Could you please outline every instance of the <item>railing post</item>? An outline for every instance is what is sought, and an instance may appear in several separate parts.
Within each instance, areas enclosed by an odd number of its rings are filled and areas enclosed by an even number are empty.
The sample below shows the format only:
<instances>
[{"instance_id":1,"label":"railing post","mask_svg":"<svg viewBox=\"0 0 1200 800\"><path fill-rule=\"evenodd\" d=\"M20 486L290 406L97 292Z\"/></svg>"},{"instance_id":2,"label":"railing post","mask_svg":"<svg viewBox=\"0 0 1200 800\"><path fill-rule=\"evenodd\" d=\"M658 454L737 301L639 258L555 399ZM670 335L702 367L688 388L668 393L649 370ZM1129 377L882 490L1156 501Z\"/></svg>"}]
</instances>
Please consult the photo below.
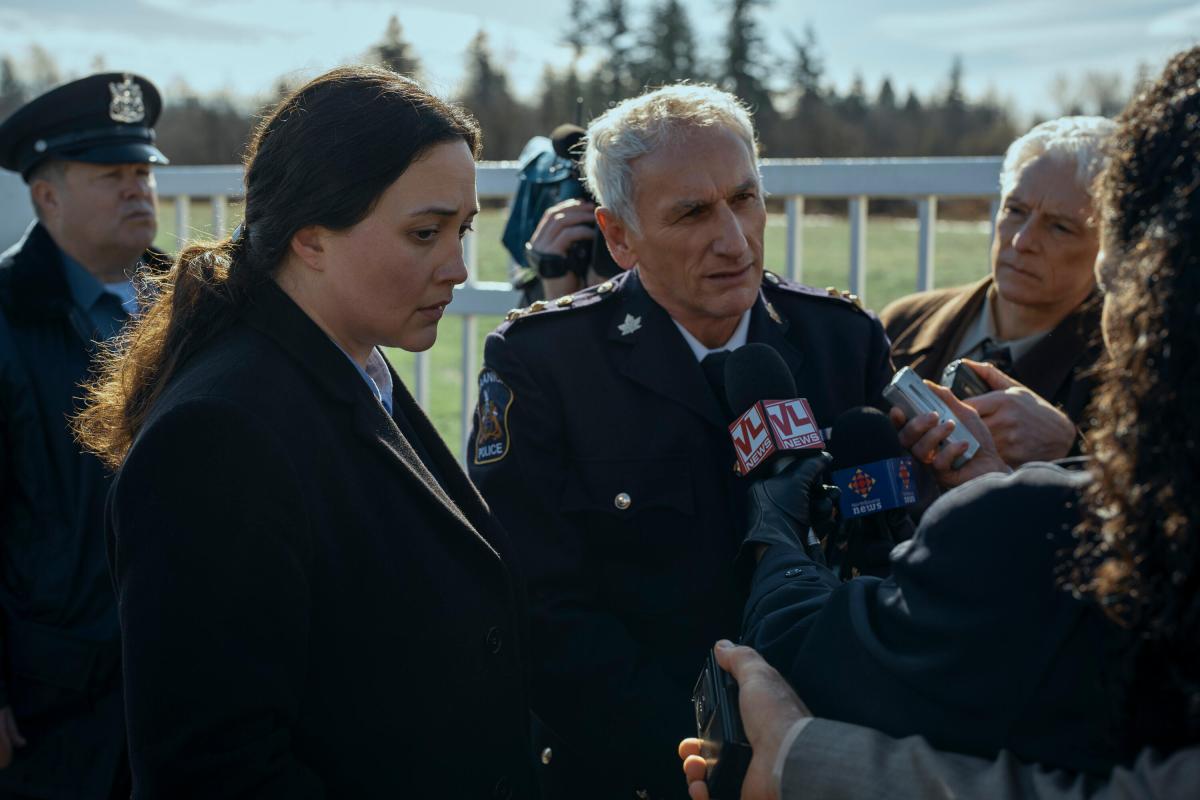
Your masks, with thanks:
<instances>
[{"instance_id":1,"label":"railing post","mask_svg":"<svg viewBox=\"0 0 1200 800\"><path fill-rule=\"evenodd\" d=\"M429 355L428 351L414 353L414 397L419 405L428 412L429 408L430 382Z\"/></svg>"},{"instance_id":2,"label":"railing post","mask_svg":"<svg viewBox=\"0 0 1200 800\"><path fill-rule=\"evenodd\" d=\"M463 247L464 261L467 269L468 275L466 282L468 286L474 284L478 278L478 258L479 254L478 237L476 231L470 231L465 236L463 242Z\"/></svg>"},{"instance_id":3,"label":"railing post","mask_svg":"<svg viewBox=\"0 0 1200 800\"><path fill-rule=\"evenodd\" d=\"M796 281L802 281L803 269L803 226L804 204L805 200L803 196L794 195L788 197L785 202L786 218L786 274L789 279Z\"/></svg>"},{"instance_id":4,"label":"railing post","mask_svg":"<svg viewBox=\"0 0 1200 800\"><path fill-rule=\"evenodd\" d=\"M867 268L866 239L868 208L868 196L857 196L849 199L850 235L850 256L849 291L857 295L865 304L866 300L866 272Z\"/></svg>"},{"instance_id":5,"label":"railing post","mask_svg":"<svg viewBox=\"0 0 1200 800\"><path fill-rule=\"evenodd\" d=\"M461 403L462 447L460 451L464 458L470 451L470 436L474 413L475 397L475 383L473 379L477 357L478 322L476 315L468 314L463 317L462 343L461 356L462 366Z\"/></svg>"},{"instance_id":6,"label":"railing post","mask_svg":"<svg viewBox=\"0 0 1200 800\"><path fill-rule=\"evenodd\" d=\"M990 199L989 208L989 222L990 226L989 249L989 254L994 243L996 232L996 221L1000 206L1000 198L994 197Z\"/></svg>"},{"instance_id":7,"label":"railing post","mask_svg":"<svg viewBox=\"0 0 1200 800\"><path fill-rule=\"evenodd\" d=\"M176 252L181 251L189 238L190 220L190 196L181 194L174 197L174 203L176 234Z\"/></svg>"},{"instance_id":8,"label":"railing post","mask_svg":"<svg viewBox=\"0 0 1200 800\"><path fill-rule=\"evenodd\" d=\"M919 225L918 240L918 275L916 289L919 292L933 289L935 280L935 233L937 217L937 207L938 201L936 196L927 196L917 200Z\"/></svg>"},{"instance_id":9,"label":"railing post","mask_svg":"<svg viewBox=\"0 0 1200 800\"><path fill-rule=\"evenodd\" d=\"M219 241L225 237L227 229L227 197L222 195L211 196L212 214L212 238Z\"/></svg>"}]
</instances>

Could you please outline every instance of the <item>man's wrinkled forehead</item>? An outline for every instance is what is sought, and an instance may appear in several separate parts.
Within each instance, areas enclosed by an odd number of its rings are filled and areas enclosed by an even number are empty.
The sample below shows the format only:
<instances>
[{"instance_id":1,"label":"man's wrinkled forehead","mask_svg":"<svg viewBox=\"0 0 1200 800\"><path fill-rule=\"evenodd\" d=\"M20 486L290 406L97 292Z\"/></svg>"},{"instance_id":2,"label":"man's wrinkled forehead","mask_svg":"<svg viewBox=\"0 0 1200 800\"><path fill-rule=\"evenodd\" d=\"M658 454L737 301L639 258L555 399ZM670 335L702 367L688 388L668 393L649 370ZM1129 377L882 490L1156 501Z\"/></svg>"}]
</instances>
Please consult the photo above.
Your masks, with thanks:
<instances>
[{"instance_id":1,"label":"man's wrinkled forehead","mask_svg":"<svg viewBox=\"0 0 1200 800\"><path fill-rule=\"evenodd\" d=\"M744 191L760 189L761 180L753 151L734 130L721 126L684 129L674 136L666 137L654 149L632 161L631 168L635 204L641 205L643 200L650 199L657 210L711 203ZM722 152L719 158L693 157L697 144L702 139L709 150L715 148ZM654 198L645 198L639 189L648 183L654 187Z\"/></svg>"}]
</instances>

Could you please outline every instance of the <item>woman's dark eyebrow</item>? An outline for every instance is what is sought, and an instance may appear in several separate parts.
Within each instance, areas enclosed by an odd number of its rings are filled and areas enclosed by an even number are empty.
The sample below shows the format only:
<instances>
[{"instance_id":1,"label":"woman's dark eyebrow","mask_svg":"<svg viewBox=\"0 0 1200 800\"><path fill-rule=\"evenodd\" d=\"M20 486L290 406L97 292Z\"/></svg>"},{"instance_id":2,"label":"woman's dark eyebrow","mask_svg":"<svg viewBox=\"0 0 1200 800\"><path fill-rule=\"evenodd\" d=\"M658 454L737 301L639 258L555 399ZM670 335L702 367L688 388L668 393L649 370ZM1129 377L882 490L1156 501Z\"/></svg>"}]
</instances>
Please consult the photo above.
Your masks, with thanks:
<instances>
[{"instance_id":1,"label":"woman's dark eyebrow","mask_svg":"<svg viewBox=\"0 0 1200 800\"><path fill-rule=\"evenodd\" d=\"M457 215L460 209L441 206L431 206L416 210L410 213L410 216L414 217L432 214L432 215L448 217Z\"/></svg>"}]
</instances>

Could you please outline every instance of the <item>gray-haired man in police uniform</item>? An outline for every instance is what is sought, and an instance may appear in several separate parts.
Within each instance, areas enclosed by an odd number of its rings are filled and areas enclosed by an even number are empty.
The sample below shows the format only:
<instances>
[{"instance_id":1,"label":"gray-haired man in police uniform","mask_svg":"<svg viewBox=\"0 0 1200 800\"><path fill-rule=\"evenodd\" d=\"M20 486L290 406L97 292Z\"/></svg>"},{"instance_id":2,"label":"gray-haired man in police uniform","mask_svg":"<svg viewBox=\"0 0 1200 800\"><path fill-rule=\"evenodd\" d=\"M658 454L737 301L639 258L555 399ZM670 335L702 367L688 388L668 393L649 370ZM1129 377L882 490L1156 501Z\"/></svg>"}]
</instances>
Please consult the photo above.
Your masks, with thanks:
<instances>
[{"instance_id":1,"label":"gray-haired man in police uniform","mask_svg":"<svg viewBox=\"0 0 1200 800\"><path fill-rule=\"evenodd\" d=\"M119 656L119 628L106 559L102 515L109 481L98 459L81 452L68 427L98 342L113 336L137 306L132 280L139 266L162 258L149 249L156 232L157 200L152 165L168 163L155 146L153 126L162 106L156 87L138 76L114 73L91 76L53 89L17 110L0 126L0 167L22 174L38 217L22 239L0 257L0 744L0 798L112 798L129 796Z\"/></svg>"},{"instance_id":2,"label":"gray-haired man in police uniform","mask_svg":"<svg viewBox=\"0 0 1200 800\"><path fill-rule=\"evenodd\" d=\"M679 85L626 101L590 123L585 161L589 183L600 204L595 214L622 274L591 288L515 311L487 340L473 435L467 458L471 476L513 539L530 590L531 630L528 650L534 710L560 738L552 760L568 783L561 796L574 798L685 798L676 750L679 739L696 731L690 692L712 641L737 634L744 597L733 563L743 535L745 481L733 475L734 454L727 427L733 411L705 376L729 351L752 341L776 349L823 428L853 405L876 404L893 371L882 326L849 295L801 286L764 271L763 243L766 218L754 131L747 111L732 95L707 87Z\"/></svg>"}]
</instances>

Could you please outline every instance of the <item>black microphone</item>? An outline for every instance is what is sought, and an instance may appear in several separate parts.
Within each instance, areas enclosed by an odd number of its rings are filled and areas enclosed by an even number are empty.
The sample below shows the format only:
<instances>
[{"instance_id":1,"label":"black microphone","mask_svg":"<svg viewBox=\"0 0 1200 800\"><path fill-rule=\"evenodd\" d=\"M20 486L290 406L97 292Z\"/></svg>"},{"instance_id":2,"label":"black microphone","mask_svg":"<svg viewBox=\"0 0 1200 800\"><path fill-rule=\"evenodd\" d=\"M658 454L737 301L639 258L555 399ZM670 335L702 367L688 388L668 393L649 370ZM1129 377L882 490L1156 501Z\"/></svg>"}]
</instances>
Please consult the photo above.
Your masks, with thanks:
<instances>
[{"instance_id":1,"label":"black microphone","mask_svg":"<svg viewBox=\"0 0 1200 800\"><path fill-rule=\"evenodd\" d=\"M825 445L807 400L798 397L794 379L786 363L776 350L766 344L752 343L734 350L725 361L725 389L729 410L740 415L729 427L738 460L739 474L746 475L759 472L777 474L796 461L820 454Z\"/></svg>"},{"instance_id":2,"label":"black microphone","mask_svg":"<svg viewBox=\"0 0 1200 800\"><path fill-rule=\"evenodd\" d=\"M840 491L841 518L836 532L826 544L826 558L830 567L844 579L860 575L886 576L890 571L889 554L896 544L911 537L915 526L906 509L917 501L916 473L912 459L900 443L897 432L886 415L873 407L856 407L843 412L834 422L830 439L833 457L833 479Z\"/></svg>"},{"instance_id":3,"label":"black microphone","mask_svg":"<svg viewBox=\"0 0 1200 800\"><path fill-rule=\"evenodd\" d=\"M738 461L735 467L740 475L754 479L748 493L747 541L764 543L789 537L817 561L822 560L821 544L814 529L824 527L832 518L835 499L820 480L828 465L820 430L806 400L796 397L795 381L783 358L769 345L753 343L734 350L725 361L725 389L729 406L734 412L745 409L729 427ZM789 469L790 479L776 478ZM783 538L769 532L789 531Z\"/></svg>"},{"instance_id":4,"label":"black microphone","mask_svg":"<svg viewBox=\"0 0 1200 800\"><path fill-rule=\"evenodd\" d=\"M578 147L586 132L581 126L565 123L555 128L550 137L554 152L560 157L579 163L582 156L582 147Z\"/></svg>"}]
</instances>

